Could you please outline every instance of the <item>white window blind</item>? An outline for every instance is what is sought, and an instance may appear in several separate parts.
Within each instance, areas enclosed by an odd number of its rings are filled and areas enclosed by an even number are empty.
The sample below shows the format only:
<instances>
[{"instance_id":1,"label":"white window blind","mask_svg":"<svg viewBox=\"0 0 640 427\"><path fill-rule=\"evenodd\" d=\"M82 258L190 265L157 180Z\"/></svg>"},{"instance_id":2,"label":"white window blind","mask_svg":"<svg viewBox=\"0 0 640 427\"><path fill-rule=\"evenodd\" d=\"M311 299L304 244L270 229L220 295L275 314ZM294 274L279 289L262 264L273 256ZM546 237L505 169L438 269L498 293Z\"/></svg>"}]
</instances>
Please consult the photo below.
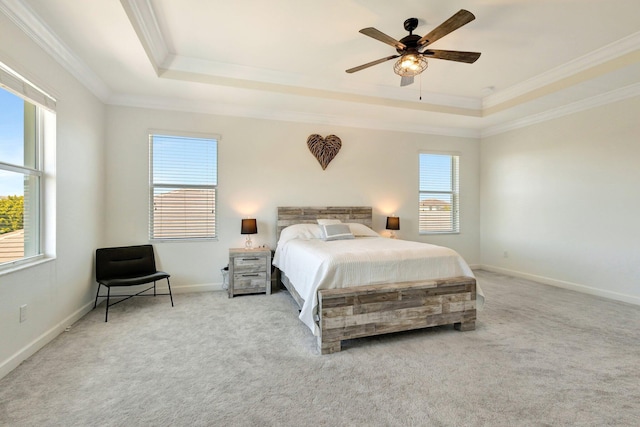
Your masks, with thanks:
<instances>
[{"instance_id":1,"label":"white window blind","mask_svg":"<svg viewBox=\"0 0 640 427\"><path fill-rule=\"evenodd\" d=\"M216 200L217 178L217 137L203 138L151 134L150 139L151 209L150 214L150 238L171 240L178 239L208 239L216 237Z\"/></svg>"},{"instance_id":2,"label":"white window blind","mask_svg":"<svg viewBox=\"0 0 640 427\"><path fill-rule=\"evenodd\" d=\"M4 64L0 63L0 86L50 111L55 112L56 106L56 100L38 87Z\"/></svg>"},{"instance_id":3,"label":"white window blind","mask_svg":"<svg viewBox=\"0 0 640 427\"><path fill-rule=\"evenodd\" d=\"M459 214L459 156L454 155L419 153L419 232L424 234L437 233L456 233L460 231Z\"/></svg>"}]
</instances>

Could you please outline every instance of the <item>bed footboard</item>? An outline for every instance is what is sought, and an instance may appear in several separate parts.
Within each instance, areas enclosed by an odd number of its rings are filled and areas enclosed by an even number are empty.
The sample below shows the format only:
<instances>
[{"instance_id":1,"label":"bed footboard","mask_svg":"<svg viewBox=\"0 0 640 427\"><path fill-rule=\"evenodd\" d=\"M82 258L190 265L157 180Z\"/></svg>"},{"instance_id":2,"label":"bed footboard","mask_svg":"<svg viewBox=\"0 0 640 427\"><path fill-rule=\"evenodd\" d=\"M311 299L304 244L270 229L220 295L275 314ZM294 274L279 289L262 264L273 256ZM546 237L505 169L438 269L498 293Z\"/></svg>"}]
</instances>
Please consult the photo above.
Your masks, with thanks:
<instances>
[{"instance_id":1,"label":"bed footboard","mask_svg":"<svg viewBox=\"0 0 640 427\"><path fill-rule=\"evenodd\" d=\"M466 331L475 329L476 311L476 280L472 277L456 277L452 278L353 287L338 289L320 290L318 294L319 302L318 308L320 331L318 346L322 355L340 351L342 340L449 324L453 324L457 330Z\"/></svg>"}]
</instances>

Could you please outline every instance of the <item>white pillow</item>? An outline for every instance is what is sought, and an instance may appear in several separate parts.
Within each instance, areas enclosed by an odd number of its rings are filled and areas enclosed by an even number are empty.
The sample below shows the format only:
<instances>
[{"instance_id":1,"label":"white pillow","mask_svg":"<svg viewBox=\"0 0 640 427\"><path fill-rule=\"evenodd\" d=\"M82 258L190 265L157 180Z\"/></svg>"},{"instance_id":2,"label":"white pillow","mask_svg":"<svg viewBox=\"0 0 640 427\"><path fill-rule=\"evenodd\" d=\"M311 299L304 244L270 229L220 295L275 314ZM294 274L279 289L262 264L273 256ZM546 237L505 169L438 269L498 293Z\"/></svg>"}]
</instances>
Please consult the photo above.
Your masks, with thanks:
<instances>
[{"instance_id":1,"label":"white pillow","mask_svg":"<svg viewBox=\"0 0 640 427\"><path fill-rule=\"evenodd\" d=\"M347 223L350 229L352 234L357 237L380 237L380 235L370 228L363 224L357 223Z\"/></svg>"},{"instance_id":2,"label":"white pillow","mask_svg":"<svg viewBox=\"0 0 640 427\"><path fill-rule=\"evenodd\" d=\"M320 226L316 224L295 224L285 228L281 231L280 238L278 244L282 244L288 241L296 239L306 240L313 239L321 239L322 237Z\"/></svg>"},{"instance_id":3,"label":"white pillow","mask_svg":"<svg viewBox=\"0 0 640 427\"><path fill-rule=\"evenodd\" d=\"M341 222L341 220L337 219L317 219L317 223L322 226L323 225L327 225L340 224Z\"/></svg>"},{"instance_id":4,"label":"white pillow","mask_svg":"<svg viewBox=\"0 0 640 427\"><path fill-rule=\"evenodd\" d=\"M350 239L354 239L354 236L351 232L350 227L346 224L339 223L339 224L320 225L323 235L323 240L327 241L338 240Z\"/></svg>"}]
</instances>

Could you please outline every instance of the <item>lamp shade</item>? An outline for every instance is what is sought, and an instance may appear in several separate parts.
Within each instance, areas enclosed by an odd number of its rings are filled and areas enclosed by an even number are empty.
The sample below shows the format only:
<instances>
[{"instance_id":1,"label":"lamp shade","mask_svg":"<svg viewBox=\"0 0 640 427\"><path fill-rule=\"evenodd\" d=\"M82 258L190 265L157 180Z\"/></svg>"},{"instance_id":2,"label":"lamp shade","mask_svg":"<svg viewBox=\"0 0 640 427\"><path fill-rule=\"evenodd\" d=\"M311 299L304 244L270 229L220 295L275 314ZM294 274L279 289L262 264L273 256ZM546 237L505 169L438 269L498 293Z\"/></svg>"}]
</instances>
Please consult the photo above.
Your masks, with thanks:
<instances>
[{"instance_id":1,"label":"lamp shade","mask_svg":"<svg viewBox=\"0 0 640 427\"><path fill-rule=\"evenodd\" d=\"M400 230L400 226L399 217L387 217L386 225L386 229L389 230Z\"/></svg>"},{"instance_id":2,"label":"lamp shade","mask_svg":"<svg viewBox=\"0 0 640 427\"><path fill-rule=\"evenodd\" d=\"M241 234L257 234L257 224L256 219L242 219L241 230Z\"/></svg>"}]
</instances>

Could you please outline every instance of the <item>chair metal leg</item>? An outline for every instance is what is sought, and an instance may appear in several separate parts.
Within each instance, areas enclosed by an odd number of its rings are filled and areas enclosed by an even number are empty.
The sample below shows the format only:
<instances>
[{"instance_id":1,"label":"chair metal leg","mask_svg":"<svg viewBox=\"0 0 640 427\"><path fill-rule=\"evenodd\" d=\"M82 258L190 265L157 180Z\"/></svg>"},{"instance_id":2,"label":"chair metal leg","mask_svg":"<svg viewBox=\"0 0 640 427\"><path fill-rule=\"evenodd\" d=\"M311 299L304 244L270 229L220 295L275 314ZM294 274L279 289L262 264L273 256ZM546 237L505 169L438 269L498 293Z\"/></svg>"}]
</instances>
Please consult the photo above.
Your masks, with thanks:
<instances>
[{"instance_id":1,"label":"chair metal leg","mask_svg":"<svg viewBox=\"0 0 640 427\"><path fill-rule=\"evenodd\" d=\"M96 297L94 303L94 309L96 308L97 304L97 302L98 298L101 285L102 284L98 283L98 288L96 293Z\"/></svg>"},{"instance_id":2,"label":"chair metal leg","mask_svg":"<svg viewBox=\"0 0 640 427\"><path fill-rule=\"evenodd\" d=\"M171 301L172 308L174 305L172 295L169 279L167 276L167 281L169 293Z\"/></svg>"},{"instance_id":3,"label":"chair metal leg","mask_svg":"<svg viewBox=\"0 0 640 427\"><path fill-rule=\"evenodd\" d=\"M105 322L109 321L108 320L108 314L110 298L110 287L107 287L108 291L107 296L106 306L105 317Z\"/></svg>"}]
</instances>

